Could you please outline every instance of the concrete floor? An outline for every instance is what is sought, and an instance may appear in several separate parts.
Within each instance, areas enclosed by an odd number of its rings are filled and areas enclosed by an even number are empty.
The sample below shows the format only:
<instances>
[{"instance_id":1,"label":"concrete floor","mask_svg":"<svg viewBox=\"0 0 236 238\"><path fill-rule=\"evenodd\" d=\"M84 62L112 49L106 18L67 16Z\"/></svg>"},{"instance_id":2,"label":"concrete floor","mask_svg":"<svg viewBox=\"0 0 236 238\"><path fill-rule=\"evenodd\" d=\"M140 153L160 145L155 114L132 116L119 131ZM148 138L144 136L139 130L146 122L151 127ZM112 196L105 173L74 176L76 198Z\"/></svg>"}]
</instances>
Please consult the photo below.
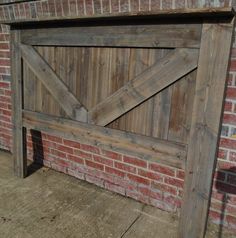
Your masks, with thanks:
<instances>
[{"instance_id":1,"label":"concrete floor","mask_svg":"<svg viewBox=\"0 0 236 238\"><path fill-rule=\"evenodd\" d=\"M159 210L113 193L107 191L69 176L54 171L46 168L42 168L32 173L30 176L23 180L13 176L11 155L0 152L0 237L5 238L96 238L172 238L176 237L178 222L176 216ZM216 227L212 226L208 232L207 238L218 238ZM225 235L221 237L236 237Z\"/></svg>"}]
</instances>

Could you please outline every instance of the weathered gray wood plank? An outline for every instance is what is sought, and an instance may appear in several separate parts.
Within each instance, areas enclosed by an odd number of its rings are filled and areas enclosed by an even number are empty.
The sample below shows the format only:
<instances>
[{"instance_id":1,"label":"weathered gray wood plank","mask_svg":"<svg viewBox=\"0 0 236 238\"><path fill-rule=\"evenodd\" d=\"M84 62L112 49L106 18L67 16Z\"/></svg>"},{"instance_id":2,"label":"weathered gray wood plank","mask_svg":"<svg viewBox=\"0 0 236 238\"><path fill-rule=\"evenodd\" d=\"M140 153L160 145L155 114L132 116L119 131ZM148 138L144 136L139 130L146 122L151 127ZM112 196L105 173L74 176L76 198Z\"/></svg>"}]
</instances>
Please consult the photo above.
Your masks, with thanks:
<instances>
[{"instance_id":1,"label":"weathered gray wood plank","mask_svg":"<svg viewBox=\"0 0 236 238\"><path fill-rule=\"evenodd\" d=\"M85 122L87 121L87 111L81 104L76 97L72 94L68 88L64 83L56 74L50 66L45 61L33 48L33 47L21 44L20 47L22 54L23 59L26 61L30 68L51 94L65 111L70 118L73 119Z\"/></svg>"},{"instance_id":2,"label":"weathered gray wood plank","mask_svg":"<svg viewBox=\"0 0 236 238\"><path fill-rule=\"evenodd\" d=\"M169 85L185 75L197 67L198 50L194 49L177 49L170 53L165 57L159 61L155 64L144 71L131 81L126 84L112 95L104 100L89 111L88 116L88 121L94 124L104 126L108 124L114 120L160 91Z\"/></svg>"},{"instance_id":3,"label":"weathered gray wood plank","mask_svg":"<svg viewBox=\"0 0 236 238\"><path fill-rule=\"evenodd\" d=\"M150 160L170 166L178 168L185 168L186 146L182 144L139 135L132 133L102 127L88 124L72 120L51 116L44 114L24 110L23 115L23 123L25 127L32 129L41 130L47 133L51 133L57 136L74 140L77 140L106 149L129 154L139 157L143 159Z\"/></svg>"},{"instance_id":4,"label":"weathered gray wood plank","mask_svg":"<svg viewBox=\"0 0 236 238\"><path fill-rule=\"evenodd\" d=\"M149 47L172 48L182 47L189 48L199 48L201 33L201 24L157 24L155 25L129 25L97 26L73 27L46 29L48 28L40 29L32 29L24 30L22 34L22 43L32 45L44 45L51 46L49 45L78 46L99 46L134 47Z\"/></svg>"},{"instance_id":5,"label":"weathered gray wood plank","mask_svg":"<svg viewBox=\"0 0 236 238\"><path fill-rule=\"evenodd\" d=\"M219 135L220 121L226 81L227 70L231 46L234 21L227 23L220 23L216 22L203 24L203 28L198 68L192 117L192 121L190 133L190 137L188 147L187 164L185 182L183 203L179 228L179 238L203 238L205 234L205 230L211 192L212 176L215 168L217 143Z\"/></svg>"},{"instance_id":6,"label":"weathered gray wood plank","mask_svg":"<svg viewBox=\"0 0 236 238\"><path fill-rule=\"evenodd\" d=\"M22 71L21 54L19 46L20 42L20 31L12 30L11 33L11 64L12 86L12 91L13 99L12 97L13 113L13 147L14 169L14 174L19 177L24 178L27 174L27 168L26 155L25 150L26 146L25 129L23 128L22 119L23 97L22 98L23 86Z\"/></svg>"}]
</instances>

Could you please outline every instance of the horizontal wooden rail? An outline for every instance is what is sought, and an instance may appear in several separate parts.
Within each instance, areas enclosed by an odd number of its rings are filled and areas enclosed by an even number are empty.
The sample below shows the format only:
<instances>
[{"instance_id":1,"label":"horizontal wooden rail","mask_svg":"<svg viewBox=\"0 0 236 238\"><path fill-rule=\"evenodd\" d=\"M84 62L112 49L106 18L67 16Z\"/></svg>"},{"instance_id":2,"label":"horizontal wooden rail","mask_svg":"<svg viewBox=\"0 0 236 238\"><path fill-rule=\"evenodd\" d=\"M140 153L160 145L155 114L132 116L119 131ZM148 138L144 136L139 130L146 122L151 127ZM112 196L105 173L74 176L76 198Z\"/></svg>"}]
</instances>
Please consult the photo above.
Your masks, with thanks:
<instances>
[{"instance_id":1,"label":"horizontal wooden rail","mask_svg":"<svg viewBox=\"0 0 236 238\"><path fill-rule=\"evenodd\" d=\"M135 134L133 133L116 130L88 124L68 119L57 117L35 112L24 110L23 113L23 125L28 128L38 130L68 139L76 140L110 150L116 151L120 153L125 153L147 160L153 161L177 168L185 169L185 167L187 146L183 144Z\"/></svg>"},{"instance_id":2,"label":"horizontal wooden rail","mask_svg":"<svg viewBox=\"0 0 236 238\"><path fill-rule=\"evenodd\" d=\"M59 28L50 29L45 28L41 29L30 29L22 31L21 42L25 44L33 45L74 46L95 46L118 47L150 47L173 48L199 48L201 35L201 24L156 24L154 25L123 25L101 26L90 26Z\"/></svg>"}]
</instances>

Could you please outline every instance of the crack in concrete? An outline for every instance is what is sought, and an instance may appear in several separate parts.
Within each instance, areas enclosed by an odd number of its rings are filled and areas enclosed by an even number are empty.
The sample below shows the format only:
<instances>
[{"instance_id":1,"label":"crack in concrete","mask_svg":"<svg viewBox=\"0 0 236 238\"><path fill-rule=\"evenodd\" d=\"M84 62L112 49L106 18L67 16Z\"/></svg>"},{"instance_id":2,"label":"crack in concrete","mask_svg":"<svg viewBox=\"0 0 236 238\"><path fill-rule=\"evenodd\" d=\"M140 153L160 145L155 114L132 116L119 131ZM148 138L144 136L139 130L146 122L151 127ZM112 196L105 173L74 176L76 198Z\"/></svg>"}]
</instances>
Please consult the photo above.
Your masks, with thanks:
<instances>
[{"instance_id":1,"label":"crack in concrete","mask_svg":"<svg viewBox=\"0 0 236 238\"><path fill-rule=\"evenodd\" d=\"M143 204L140 212L134 220L128 227L121 236L120 238L124 238L127 233L133 226L134 224L135 226L135 224L143 214L143 211L146 206L147 205Z\"/></svg>"}]
</instances>

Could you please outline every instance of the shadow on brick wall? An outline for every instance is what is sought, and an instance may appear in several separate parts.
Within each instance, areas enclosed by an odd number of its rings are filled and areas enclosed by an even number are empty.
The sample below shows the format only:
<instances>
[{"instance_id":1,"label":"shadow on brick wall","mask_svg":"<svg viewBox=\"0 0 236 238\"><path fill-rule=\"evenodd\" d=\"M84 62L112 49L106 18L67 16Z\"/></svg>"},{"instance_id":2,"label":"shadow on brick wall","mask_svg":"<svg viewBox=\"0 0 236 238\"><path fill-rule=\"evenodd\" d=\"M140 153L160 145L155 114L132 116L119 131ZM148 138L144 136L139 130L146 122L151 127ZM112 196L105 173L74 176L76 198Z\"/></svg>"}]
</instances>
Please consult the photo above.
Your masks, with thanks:
<instances>
[{"instance_id":1,"label":"shadow on brick wall","mask_svg":"<svg viewBox=\"0 0 236 238\"><path fill-rule=\"evenodd\" d=\"M230 198L230 195L236 195L236 188L230 179L229 180L230 176L233 176L235 180L235 184L236 182L236 174L235 176L236 171L236 167L230 167L232 168L219 170L217 174L215 186L217 190L218 193L222 194L221 208L220 221L218 236L218 238L223 238L222 234L225 218L226 208ZM225 180L223 182L222 179L222 174L225 174L226 176Z\"/></svg>"},{"instance_id":2,"label":"shadow on brick wall","mask_svg":"<svg viewBox=\"0 0 236 238\"><path fill-rule=\"evenodd\" d=\"M31 138L32 138L33 154L33 161L28 167L28 176L29 176L38 170L43 167L44 151L43 145L41 132L39 131L34 130L30 130Z\"/></svg>"}]
</instances>

